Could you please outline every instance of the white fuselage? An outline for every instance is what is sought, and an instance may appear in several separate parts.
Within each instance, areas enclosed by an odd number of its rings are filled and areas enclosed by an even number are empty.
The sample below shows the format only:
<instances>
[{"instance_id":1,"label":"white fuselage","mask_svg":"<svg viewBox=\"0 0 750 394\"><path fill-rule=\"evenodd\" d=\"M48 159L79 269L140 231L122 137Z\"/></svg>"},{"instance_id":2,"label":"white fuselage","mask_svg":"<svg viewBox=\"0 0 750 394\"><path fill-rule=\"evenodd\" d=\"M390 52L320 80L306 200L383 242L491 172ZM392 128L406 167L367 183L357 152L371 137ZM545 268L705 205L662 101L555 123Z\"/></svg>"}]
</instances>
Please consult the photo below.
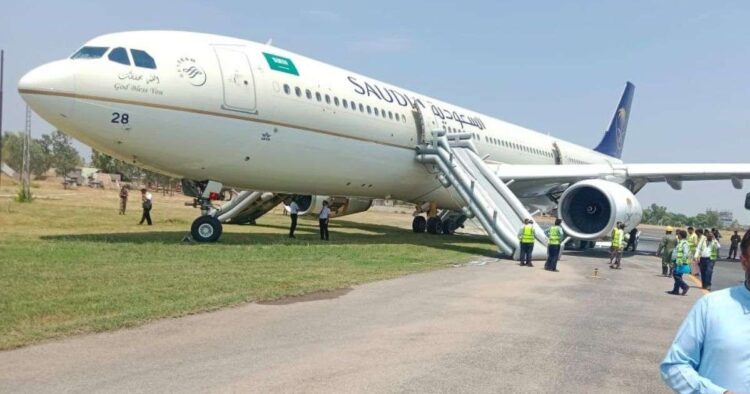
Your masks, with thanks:
<instances>
[{"instance_id":1,"label":"white fuselage","mask_svg":"<svg viewBox=\"0 0 750 394\"><path fill-rule=\"evenodd\" d=\"M199 180L212 179L237 188L291 193L394 198L407 201L435 201L445 208L459 208L459 200L436 180L433 168L415 161L418 129L411 106L418 105L423 113L437 117L449 132L470 132L479 151L490 163L553 164L557 161L564 164L617 163L621 161L589 149L277 48L239 39L197 33L148 31L105 35L91 40L85 46L110 48L98 59L69 59L47 64L28 73L19 84L19 91L36 112L58 128L98 150L126 161L177 177ZM119 47L146 51L155 61L156 69L138 67L132 64L126 65L109 60L109 52ZM513 188L520 198L532 201L556 186L549 181L539 184L528 183Z\"/></svg>"}]
</instances>

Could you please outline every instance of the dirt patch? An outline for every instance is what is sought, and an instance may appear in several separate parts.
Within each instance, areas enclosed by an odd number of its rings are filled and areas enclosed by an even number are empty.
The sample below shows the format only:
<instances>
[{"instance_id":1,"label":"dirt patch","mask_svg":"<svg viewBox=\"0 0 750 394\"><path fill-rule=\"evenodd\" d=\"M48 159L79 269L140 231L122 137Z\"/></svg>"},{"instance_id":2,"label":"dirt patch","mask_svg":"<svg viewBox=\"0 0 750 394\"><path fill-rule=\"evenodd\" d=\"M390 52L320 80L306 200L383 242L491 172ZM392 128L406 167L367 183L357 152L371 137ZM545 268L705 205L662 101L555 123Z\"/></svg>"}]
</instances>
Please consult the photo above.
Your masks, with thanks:
<instances>
[{"instance_id":1,"label":"dirt patch","mask_svg":"<svg viewBox=\"0 0 750 394\"><path fill-rule=\"evenodd\" d=\"M275 300L257 302L257 304L264 305L285 305L302 302L307 302L323 300L335 299L347 294L353 290L353 288L344 288L328 291L322 291L314 292L298 296L287 297Z\"/></svg>"}]
</instances>

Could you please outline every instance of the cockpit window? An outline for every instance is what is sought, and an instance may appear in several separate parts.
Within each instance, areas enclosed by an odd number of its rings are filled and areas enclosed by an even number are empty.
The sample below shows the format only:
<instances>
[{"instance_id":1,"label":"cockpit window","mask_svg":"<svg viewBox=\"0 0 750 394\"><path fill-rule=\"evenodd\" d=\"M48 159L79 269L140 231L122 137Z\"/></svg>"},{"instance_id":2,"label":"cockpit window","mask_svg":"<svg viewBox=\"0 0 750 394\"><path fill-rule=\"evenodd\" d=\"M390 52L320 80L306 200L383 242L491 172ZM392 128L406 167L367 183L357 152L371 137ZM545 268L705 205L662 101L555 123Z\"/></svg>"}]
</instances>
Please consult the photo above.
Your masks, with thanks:
<instances>
[{"instance_id":1,"label":"cockpit window","mask_svg":"<svg viewBox=\"0 0 750 394\"><path fill-rule=\"evenodd\" d=\"M130 61L126 49L121 47L119 47L114 49L110 52L108 56L109 60L125 65L130 65Z\"/></svg>"},{"instance_id":2,"label":"cockpit window","mask_svg":"<svg viewBox=\"0 0 750 394\"><path fill-rule=\"evenodd\" d=\"M71 56L71 59L96 59L101 58L108 49L108 47L104 47L84 46Z\"/></svg>"},{"instance_id":3,"label":"cockpit window","mask_svg":"<svg viewBox=\"0 0 750 394\"><path fill-rule=\"evenodd\" d=\"M131 53L133 58L134 64L138 67L148 68L153 69L157 69L156 64L153 58L146 52L141 50L135 49L131 49Z\"/></svg>"}]
</instances>

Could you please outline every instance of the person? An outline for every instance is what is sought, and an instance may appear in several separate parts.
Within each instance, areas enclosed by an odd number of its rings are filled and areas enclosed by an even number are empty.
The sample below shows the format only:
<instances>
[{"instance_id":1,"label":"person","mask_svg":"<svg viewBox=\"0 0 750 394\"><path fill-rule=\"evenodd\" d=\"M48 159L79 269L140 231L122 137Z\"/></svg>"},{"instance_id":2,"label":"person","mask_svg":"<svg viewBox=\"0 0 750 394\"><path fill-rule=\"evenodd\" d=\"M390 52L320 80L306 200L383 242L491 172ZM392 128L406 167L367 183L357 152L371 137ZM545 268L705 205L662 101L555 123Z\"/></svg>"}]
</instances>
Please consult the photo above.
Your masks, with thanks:
<instances>
[{"instance_id":1,"label":"person","mask_svg":"<svg viewBox=\"0 0 750 394\"><path fill-rule=\"evenodd\" d=\"M716 228L712 228L711 231L715 240L720 242L722 235L721 237L720 231Z\"/></svg>"},{"instance_id":2,"label":"person","mask_svg":"<svg viewBox=\"0 0 750 394\"><path fill-rule=\"evenodd\" d=\"M660 366L661 376L669 387L677 393L750 393L750 312L750 244L750 230L742 238L740 246L741 261L745 274L745 280L743 284L711 293L702 297L693 307L680 327L673 342Z\"/></svg>"},{"instance_id":3,"label":"person","mask_svg":"<svg viewBox=\"0 0 750 394\"><path fill-rule=\"evenodd\" d=\"M558 218L553 225L548 228L546 232L548 239L548 254L544 269L553 272L558 272L557 267L557 263L559 258L561 243L561 241L564 237L564 233L561 227L562 220Z\"/></svg>"},{"instance_id":4,"label":"person","mask_svg":"<svg viewBox=\"0 0 750 394\"><path fill-rule=\"evenodd\" d=\"M683 279L683 274L690 273L690 249L689 244L686 239L689 235L683 230L679 230L677 233L678 242L672 254L672 260L674 263L674 268L673 275L674 283L673 290L666 293L676 295L680 294L684 296L688 292L689 287ZM682 293L678 292L681 288Z\"/></svg>"},{"instance_id":5,"label":"person","mask_svg":"<svg viewBox=\"0 0 750 394\"><path fill-rule=\"evenodd\" d=\"M610 238L611 239L610 254L610 258L609 262L610 266L612 265L616 256L617 247L615 245L616 241L614 240L618 239L619 240L618 232L621 224L620 220L619 222L618 220L612 230Z\"/></svg>"},{"instance_id":6,"label":"person","mask_svg":"<svg viewBox=\"0 0 750 394\"><path fill-rule=\"evenodd\" d=\"M120 207L119 214L121 215L125 215L126 211L127 202L129 193L128 187L127 185L123 185L120 190L119 195L120 203Z\"/></svg>"},{"instance_id":7,"label":"person","mask_svg":"<svg viewBox=\"0 0 750 394\"><path fill-rule=\"evenodd\" d=\"M736 260L737 256L737 251L741 238L738 233L739 232L735 230L733 235L730 238L730 244L729 253L727 259L734 260Z\"/></svg>"},{"instance_id":8,"label":"person","mask_svg":"<svg viewBox=\"0 0 750 394\"><path fill-rule=\"evenodd\" d=\"M287 203L289 210L289 215L291 219L289 234L289 238L296 238L294 234L297 226L299 206L294 199L287 199Z\"/></svg>"},{"instance_id":9,"label":"person","mask_svg":"<svg viewBox=\"0 0 750 394\"><path fill-rule=\"evenodd\" d=\"M146 221L148 226L152 225L152 221L151 217L150 212L152 208L152 193L148 192L146 188L141 188L142 202L142 209L143 209L141 221L140 220L139 225L142 225Z\"/></svg>"},{"instance_id":10,"label":"person","mask_svg":"<svg viewBox=\"0 0 750 394\"><path fill-rule=\"evenodd\" d=\"M694 259L695 252L702 236L703 229L694 229L691 231L692 227L688 227L688 241L690 249L690 253L691 273L697 276L699 272L697 264L697 260Z\"/></svg>"},{"instance_id":11,"label":"person","mask_svg":"<svg viewBox=\"0 0 750 394\"><path fill-rule=\"evenodd\" d=\"M327 201L323 201L321 210L318 216L319 221L320 233L321 240L329 241L328 222L329 224L330 211Z\"/></svg>"},{"instance_id":12,"label":"person","mask_svg":"<svg viewBox=\"0 0 750 394\"><path fill-rule=\"evenodd\" d=\"M710 290L713 270L715 262L718 256L720 246L719 242L715 240L712 232L706 232L706 233L699 243L695 257L699 259L699 263L700 275L703 289Z\"/></svg>"},{"instance_id":13,"label":"person","mask_svg":"<svg viewBox=\"0 0 750 394\"><path fill-rule=\"evenodd\" d=\"M614 259L610 264L610 268L615 269L621 269L621 260L623 255L623 251L625 243L625 223L620 223L619 227L616 234L612 241L612 246L614 249Z\"/></svg>"},{"instance_id":14,"label":"person","mask_svg":"<svg viewBox=\"0 0 750 394\"><path fill-rule=\"evenodd\" d=\"M660 243L656 255L662 257L662 276L668 277L672 276L673 267L671 259L672 253L677 244L677 239L675 235L673 235L674 230L672 226L667 226L665 230L665 234Z\"/></svg>"},{"instance_id":15,"label":"person","mask_svg":"<svg viewBox=\"0 0 750 394\"><path fill-rule=\"evenodd\" d=\"M638 238L637 236L639 231L635 226L630 232L626 247L625 246L624 250L627 251L629 247L634 253L636 249L636 242Z\"/></svg>"},{"instance_id":16,"label":"person","mask_svg":"<svg viewBox=\"0 0 750 394\"><path fill-rule=\"evenodd\" d=\"M533 267L532 261L532 255L535 239L533 221L528 218L524 220L524 225L519 232L518 236L520 245L520 265L523 266Z\"/></svg>"}]
</instances>

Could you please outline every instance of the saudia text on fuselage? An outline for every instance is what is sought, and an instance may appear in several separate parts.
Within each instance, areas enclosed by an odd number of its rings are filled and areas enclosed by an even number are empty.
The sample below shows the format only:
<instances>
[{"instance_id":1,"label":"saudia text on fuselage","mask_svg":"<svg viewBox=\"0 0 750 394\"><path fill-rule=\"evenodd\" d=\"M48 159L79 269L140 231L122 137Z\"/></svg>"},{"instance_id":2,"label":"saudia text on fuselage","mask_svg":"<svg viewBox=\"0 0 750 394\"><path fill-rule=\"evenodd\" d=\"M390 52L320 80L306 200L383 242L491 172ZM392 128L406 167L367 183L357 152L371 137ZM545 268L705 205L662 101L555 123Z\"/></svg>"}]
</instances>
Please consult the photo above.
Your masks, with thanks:
<instances>
[{"instance_id":1,"label":"saudia text on fuselage","mask_svg":"<svg viewBox=\"0 0 750 394\"><path fill-rule=\"evenodd\" d=\"M425 109L428 107L418 97L410 97L394 89L383 87L382 88L376 84L365 81L360 81L356 78L352 76L346 77L353 86L355 93L365 96L374 97L380 100L390 103L396 103L401 106L408 107L420 106ZM481 130L485 129L485 125L479 117L467 116L456 111L446 108L442 108L430 103L431 110L434 115L442 119L455 121L463 127L465 125L475 126Z\"/></svg>"}]
</instances>

